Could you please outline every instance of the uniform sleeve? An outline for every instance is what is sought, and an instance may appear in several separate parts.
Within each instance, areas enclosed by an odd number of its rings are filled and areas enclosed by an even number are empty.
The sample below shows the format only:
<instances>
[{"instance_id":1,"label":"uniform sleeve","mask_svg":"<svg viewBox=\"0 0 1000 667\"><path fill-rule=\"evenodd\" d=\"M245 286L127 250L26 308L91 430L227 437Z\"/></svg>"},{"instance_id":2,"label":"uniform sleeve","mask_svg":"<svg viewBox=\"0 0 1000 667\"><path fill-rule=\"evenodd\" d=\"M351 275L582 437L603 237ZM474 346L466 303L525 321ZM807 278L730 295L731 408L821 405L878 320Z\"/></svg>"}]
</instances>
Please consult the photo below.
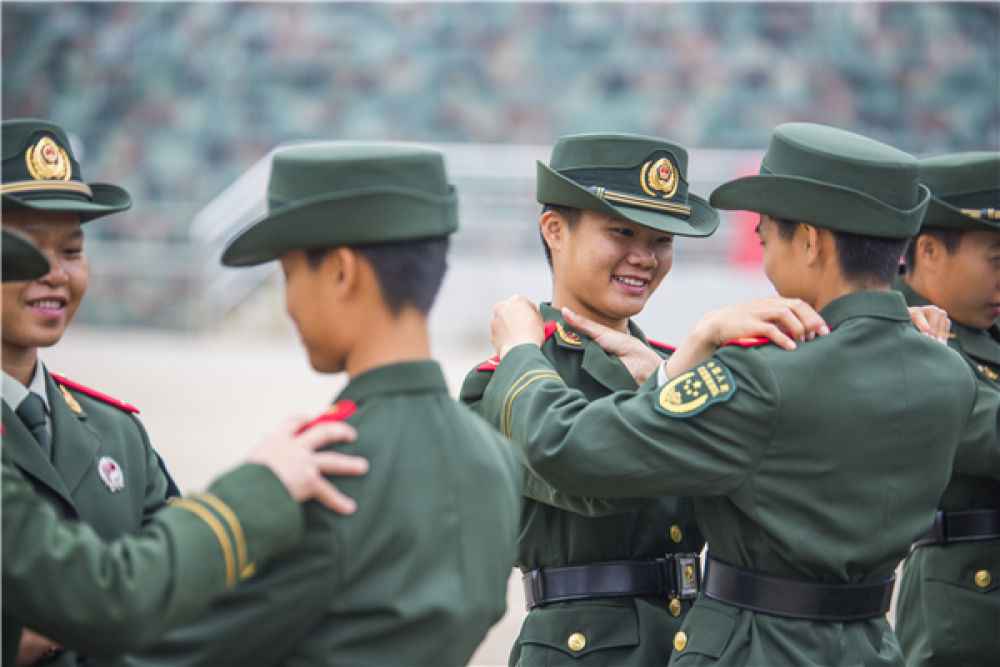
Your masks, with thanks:
<instances>
[{"instance_id":1,"label":"uniform sleeve","mask_svg":"<svg viewBox=\"0 0 1000 667\"><path fill-rule=\"evenodd\" d=\"M2 482L3 516L3 610L25 625L70 647L98 656L126 652L154 640L168 628L193 617L219 595L300 539L303 529L302 510L271 471L258 465L245 465L220 478L206 493L180 500L156 513L140 533L105 543L88 525L59 518L49 503L39 495L15 467L4 462Z\"/></svg>"},{"instance_id":2,"label":"uniform sleeve","mask_svg":"<svg viewBox=\"0 0 1000 667\"><path fill-rule=\"evenodd\" d=\"M145 472L147 483L144 495L143 510L143 518L144 522L149 520L153 514L163 507L168 499L177 494L177 488L167 472L165 464L151 445L147 432L141 422L133 415L129 415L139 432L145 455Z\"/></svg>"},{"instance_id":3,"label":"uniform sleeve","mask_svg":"<svg viewBox=\"0 0 1000 667\"><path fill-rule=\"evenodd\" d=\"M599 517L629 512L644 506L649 501L644 498L620 498L612 499L589 497L579 497L567 494L557 489L534 473L522 462L521 468L523 472L522 483L523 497L576 514L589 517ZM481 417L485 419L495 428L499 428L499 414L486 414L482 399L492 377L493 372L474 369L467 375L460 391L460 400Z\"/></svg>"},{"instance_id":4,"label":"uniform sleeve","mask_svg":"<svg viewBox=\"0 0 1000 667\"><path fill-rule=\"evenodd\" d=\"M499 416L501 430L522 449L527 464L535 474L562 492L574 495L606 497L724 495L739 487L748 479L773 437L780 398L776 380L757 350L739 348L727 349L655 391L622 392L588 403L581 393L566 386L536 346L522 345L509 352L497 369L482 403Z\"/></svg>"},{"instance_id":5,"label":"uniform sleeve","mask_svg":"<svg viewBox=\"0 0 1000 667\"><path fill-rule=\"evenodd\" d=\"M973 407L961 436L955 459L955 472L972 476L1000 479L1000 392L980 380L975 379L976 391Z\"/></svg>"}]
</instances>

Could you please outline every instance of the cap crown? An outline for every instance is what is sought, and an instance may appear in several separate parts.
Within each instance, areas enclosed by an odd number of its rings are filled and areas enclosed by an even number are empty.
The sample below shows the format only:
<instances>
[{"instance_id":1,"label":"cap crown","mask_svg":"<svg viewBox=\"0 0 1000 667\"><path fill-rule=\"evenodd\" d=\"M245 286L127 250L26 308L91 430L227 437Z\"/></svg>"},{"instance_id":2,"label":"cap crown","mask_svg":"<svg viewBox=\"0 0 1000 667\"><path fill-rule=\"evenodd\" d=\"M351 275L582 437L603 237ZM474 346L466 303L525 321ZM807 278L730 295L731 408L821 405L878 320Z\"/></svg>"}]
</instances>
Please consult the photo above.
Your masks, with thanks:
<instances>
[{"instance_id":1,"label":"cap crown","mask_svg":"<svg viewBox=\"0 0 1000 667\"><path fill-rule=\"evenodd\" d=\"M75 157L69 140L62 128L48 121L37 119L16 119L2 122L2 177L6 192L13 187L12 191L30 193L33 189L26 187L27 183L34 183L38 186L47 185L48 189L72 191L79 189L81 195L90 193L82 187L83 180L79 164ZM22 190L12 184L26 184Z\"/></svg>"},{"instance_id":2,"label":"cap crown","mask_svg":"<svg viewBox=\"0 0 1000 667\"><path fill-rule=\"evenodd\" d=\"M1000 208L1000 152L984 152L959 153L934 157L921 160L919 164L921 181L931 189L933 196L959 208Z\"/></svg>"}]
</instances>

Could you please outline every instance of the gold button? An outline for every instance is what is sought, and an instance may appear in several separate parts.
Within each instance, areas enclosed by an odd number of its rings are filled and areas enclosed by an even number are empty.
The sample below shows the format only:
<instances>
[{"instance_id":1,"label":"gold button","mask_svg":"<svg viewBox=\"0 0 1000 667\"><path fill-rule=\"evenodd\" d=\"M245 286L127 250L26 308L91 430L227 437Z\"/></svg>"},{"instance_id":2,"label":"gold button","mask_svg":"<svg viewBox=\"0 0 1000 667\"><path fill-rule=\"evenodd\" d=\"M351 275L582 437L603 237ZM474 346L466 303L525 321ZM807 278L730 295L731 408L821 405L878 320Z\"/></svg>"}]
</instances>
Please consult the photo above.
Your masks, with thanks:
<instances>
[{"instance_id":1,"label":"gold button","mask_svg":"<svg viewBox=\"0 0 1000 667\"><path fill-rule=\"evenodd\" d=\"M991 573L987 570L983 569L976 572L974 576L974 580L977 587L982 588L986 588L990 586L992 582Z\"/></svg>"},{"instance_id":2,"label":"gold button","mask_svg":"<svg viewBox=\"0 0 1000 667\"><path fill-rule=\"evenodd\" d=\"M674 617L678 617L681 613L682 609L682 604L678 598L672 598L669 603L668 606L669 613Z\"/></svg>"},{"instance_id":3,"label":"gold button","mask_svg":"<svg viewBox=\"0 0 1000 667\"><path fill-rule=\"evenodd\" d=\"M669 534L672 541L676 543L680 543L683 539L683 533L680 527L675 524L670 527Z\"/></svg>"},{"instance_id":4,"label":"gold button","mask_svg":"<svg viewBox=\"0 0 1000 667\"><path fill-rule=\"evenodd\" d=\"M587 641L585 636L582 633L576 632L568 636L567 645L571 651L578 652L585 648Z\"/></svg>"},{"instance_id":5,"label":"gold button","mask_svg":"<svg viewBox=\"0 0 1000 667\"><path fill-rule=\"evenodd\" d=\"M674 649L679 652L683 651L686 648L688 639L686 634L684 631L680 631L675 634L673 643Z\"/></svg>"}]
</instances>

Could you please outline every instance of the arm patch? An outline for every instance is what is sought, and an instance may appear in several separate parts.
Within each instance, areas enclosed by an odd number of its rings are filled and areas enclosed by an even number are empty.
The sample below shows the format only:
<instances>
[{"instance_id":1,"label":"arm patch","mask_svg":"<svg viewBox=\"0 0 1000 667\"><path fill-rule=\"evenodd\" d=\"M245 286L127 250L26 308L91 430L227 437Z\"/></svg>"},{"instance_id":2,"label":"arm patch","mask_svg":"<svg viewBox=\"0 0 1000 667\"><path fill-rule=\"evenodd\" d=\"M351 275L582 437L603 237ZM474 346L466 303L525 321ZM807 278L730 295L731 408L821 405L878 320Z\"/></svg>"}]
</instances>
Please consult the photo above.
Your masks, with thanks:
<instances>
[{"instance_id":1,"label":"arm patch","mask_svg":"<svg viewBox=\"0 0 1000 667\"><path fill-rule=\"evenodd\" d=\"M737 385L729 369L716 359L711 359L678 376L664 385L654 398L656 407L660 412L674 418L685 418L697 415L714 404L727 401L736 393Z\"/></svg>"}]
</instances>

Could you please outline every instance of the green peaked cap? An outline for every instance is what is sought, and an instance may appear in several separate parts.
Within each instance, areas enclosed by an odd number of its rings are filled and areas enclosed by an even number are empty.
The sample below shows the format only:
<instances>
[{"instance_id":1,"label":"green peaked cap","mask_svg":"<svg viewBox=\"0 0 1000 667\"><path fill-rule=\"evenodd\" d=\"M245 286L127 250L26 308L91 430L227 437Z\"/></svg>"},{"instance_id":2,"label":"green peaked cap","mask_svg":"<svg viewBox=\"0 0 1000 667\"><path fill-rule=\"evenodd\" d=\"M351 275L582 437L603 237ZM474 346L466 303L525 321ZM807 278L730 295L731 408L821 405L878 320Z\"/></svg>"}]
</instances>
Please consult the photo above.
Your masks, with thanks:
<instances>
[{"instance_id":1,"label":"green peaked cap","mask_svg":"<svg viewBox=\"0 0 1000 667\"><path fill-rule=\"evenodd\" d=\"M339 246L422 240L447 236L457 230L457 199L454 187L448 183L442 154L432 149L404 144L351 142L325 142L278 149L274 154L268 188L268 213L242 230L229 242L222 256L222 263L229 266L249 266L273 260L290 251Z\"/></svg>"},{"instance_id":2,"label":"green peaked cap","mask_svg":"<svg viewBox=\"0 0 1000 667\"><path fill-rule=\"evenodd\" d=\"M3 282L33 280L41 277L49 272L50 266L43 254L28 240L20 235L4 229L2 233L2 278Z\"/></svg>"},{"instance_id":3,"label":"green peaked cap","mask_svg":"<svg viewBox=\"0 0 1000 667\"><path fill-rule=\"evenodd\" d=\"M538 202L593 211L628 220L650 228L683 236L709 236L718 228L719 214L703 199L688 192L687 172L688 154L684 147L653 137L628 134L579 134L561 137L553 148L549 165L537 162L536 196Z\"/></svg>"},{"instance_id":4,"label":"green peaked cap","mask_svg":"<svg viewBox=\"0 0 1000 667\"><path fill-rule=\"evenodd\" d=\"M1000 231L1000 152L968 152L926 158L920 161L920 180L930 188L933 196L922 228L970 230L974 229Z\"/></svg>"},{"instance_id":5,"label":"green peaked cap","mask_svg":"<svg viewBox=\"0 0 1000 667\"><path fill-rule=\"evenodd\" d=\"M805 123L789 123L778 126L773 133L758 175L740 178L723 184L712 193L710 200L713 206L722 209L754 211L777 218L806 223L831 230L875 237L901 239L916 236L930 200L930 191L918 181L919 164L916 158L895 148L860 135L824 125Z\"/></svg>"},{"instance_id":6,"label":"green peaked cap","mask_svg":"<svg viewBox=\"0 0 1000 667\"><path fill-rule=\"evenodd\" d=\"M127 191L115 185L85 182L68 138L62 128L45 120L33 119L14 119L2 121L2 209L23 208L48 212L68 212L78 214L82 223L131 208L131 198Z\"/></svg>"}]
</instances>

